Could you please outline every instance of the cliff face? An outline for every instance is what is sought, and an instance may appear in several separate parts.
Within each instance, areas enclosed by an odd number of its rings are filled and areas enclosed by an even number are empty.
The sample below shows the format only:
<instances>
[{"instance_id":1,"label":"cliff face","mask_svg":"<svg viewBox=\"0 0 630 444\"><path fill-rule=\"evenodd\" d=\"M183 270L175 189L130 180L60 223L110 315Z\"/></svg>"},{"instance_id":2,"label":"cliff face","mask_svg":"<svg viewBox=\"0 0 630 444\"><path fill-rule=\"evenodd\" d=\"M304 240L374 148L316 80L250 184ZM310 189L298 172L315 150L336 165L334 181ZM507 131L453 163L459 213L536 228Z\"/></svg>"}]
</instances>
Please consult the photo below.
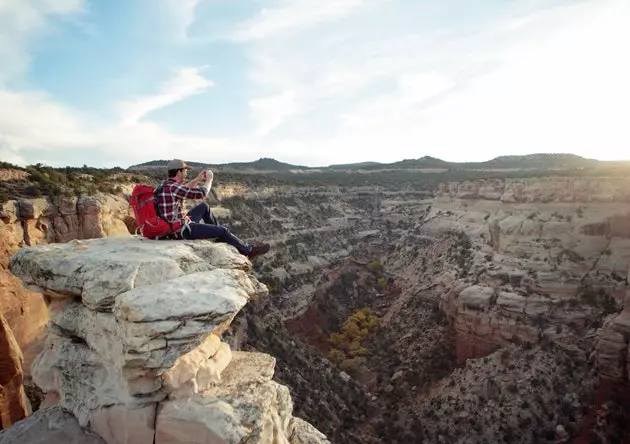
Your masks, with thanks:
<instances>
[{"instance_id":1,"label":"cliff face","mask_svg":"<svg viewBox=\"0 0 630 444\"><path fill-rule=\"evenodd\" d=\"M9 258L20 247L96 237L129 235L127 224L131 215L128 203L123 198L107 195L99 195L95 197L43 199L8 201L0 206L0 311L6 320L7 327L15 338L23 356L23 369L26 380L30 380L30 365L42 346L45 335L45 327L49 319L48 310L41 294L26 289L19 280L7 270ZM20 402L18 398L13 402Z\"/></svg>"},{"instance_id":2,"label":"cliff face","mask_svg":"<svg viewBox=\"0 0 630 444\"><path fill-rule=\"evenodd\" d=\"M223 205L214 209L239 237L271 241L272 251L255 262L252 274L269 286L272 297L249 303L230 327L230 350L263 351L277 357L273 380L290 388L296 412L327 433L334 442L413 442L421 434L437 441L440 435L456 439L465 430L471 440L498 440L524 429L521 442L553 442L577 436L586 418L616 411L612 404L595 414L583 414L595 384L590 365L597 363L595 376L608 378L614 384L627 384L628 338L624 314L620 312L626 293L630 262L629 203L625 193L627 179L530 179L485 181L442 185L435 198L427 199L408 190L381 190L370 186L342 189L333 187L248 189L236 186L224 194ZM381 331L369 346L372 355L365 360L366 371L342 373L316 353L329 347L325 337L355 310L368 305L380 314ZM478 398L489 399L502 409L536 404L515 424L486 412L475 421L477 404L457 391L478 383ZM468 418L465 429L454 428L429 413L439 404L441 416L456 414ZM518 374L525 382L514 390L513 367L549 368L544 378L533 378L529 370ZM83 310L99 313L110 308L113 300L92 300L88 290ZM376 258L384 265L383 275L396 284L385 286L366 266ZM500 348L516 346L512 359L502 359ZM566 382L571 399L564 402L560 386ZM288 332L287 328L317 348L308 348ZM458 366L468 362L471 369L448 376ZM537 420L565 408L553 421ZM544 384L547 388L542 401L534 397ZM65 336L77 339L75 326ZM154 388L153 376L141 382ZM500 371L506 381L491 376Z\"/></svg>"},{"instance_id":3,"label":"cliff face","mask_svg":"<svg viewBox=\"0 0 630 444\"><path fill-rule=\"evenodd\" d=\"M543 178L535 177L526 179L497 179L478 181L454 182L441 184L437 192L437 196L461 199L496 200L506 203L547 203L551 202L560 203L592 203L599 202L606 203L615 202L630 203L630 180L626 177L588 177L584 178L572 177L553 177Z\"/></svg>"},{"instance_id":4,"label":"cliff face","mask_svg":"<svg viewBox=\"0 0 630 444\"><path fill-rule=\"evenodd\" d=\"M326 315L321 306L321 291L342 308L330 312L347 314L355 308L351 301L359 286L348 285L341 294L326 282L332 268L334 274L340 270L339 258L350 257L366 264L377 258L393 276L402 293L382 308L383 345L397 343L396 358L372 349L378 357L377 371L393 381L406 381L410 390L450 370L450 355L437 351L451 347L457 362L483 357L513 343L535 345L547 340L569 353L589 356L598 342L599 328L618 312L624 300L630 255L628 179L622 178L530 178L442 184L434 198L426 199L407 190L385 190L369 187L340 189L325 187L291 190L285 188L240 194L238 201L226 202L225 220L250 235L272 240L275 249L256 268L256 274L276 292L271 303L293 330L317 347L326 349L321 333L329 325L339 323L340 314ZM401 392L393 382L393 391L385 392L389 384L383 383L376 390L380 400L413 404L414 395ZM620 363L627 343L617 327L611 337L614 349L604 361ZM449 328L434 319L437 306L449 321ZM368 290L362 303L378 308ZM441 338L442 346L435 348L423 338ZM431 362L429 356L439 356L432 368L421 363Z\"/></svg>"},{"instance_id":5,"label":"cliff face","mask_svg":"<svg viewBox=\"0 0 630 444\"><path fill-rule=\"evenodd\" d=\"M602 327L598 332L598 341L596 345L596 356L599 370L601 375L606 378L617 383L621 383L628 386L630 382L630 295L625 299L623 310L617 314L613 314L607 318Z\"/></svg>"},{"instance_id":6,"label":"cliff face","mask_svg":"<svg viewBox=\"0 0 630 444\"><path fill-rule=\"evenodd\" d=\"M52 298L50 306L51 322L44 348L33 364L33 379L47 394L45 404L57 403L77 417L79 425L100 435L107 444L247 442L278 443L327 442L324 436L308 424L292 416L293 405L287 388L272 381L275 359L265 354L233 351L220 337L249 300L265 297L268 290L251 275L251 263L230 246L208 242L152 241L140 238L107 238L25 248L17 252L10 261L10 270L30 286L35 286Z\"/></svg>"},{"instance_id":7,"label":"cliff face","mask_svg":"<svg viewBox=\"0 0 630 444\"><path fill-rule=\"evenodd\" d=\"M133 218L128 202L122 197L104 194L99 194L95 196L75 197L63 197L47 199L19 200L14 200L4 203L0 209L0 234L2 238L4 247L11 252L22 245L35 245L45 243L66 242L73 239L85 239L129 234L128 226Z\"/></svg>"},{"instance_id":8,"label":"cliff face","mask_svg":"<svg viewBox=\"0 0 630 444\"><path fill-rule=\"evenodd\" d=\"M22 361L23 361L21 351L4 317L0 313L0 430L10 427L13 423L22 419L30 413L30 408L22 384L23 380Z\"/></svg>"},{"instance_id":9,"label":"cliff face","mask_svg":"<svg viewBox=\"0 0 630 444\"><path fill-rule=\"evenodd\" d=\"M626 283L630 258L630 202L627 179L549 179L498 180L443 185L430 210L420 226L428 234L449 229L464 231L473 242L467 273L473 274L449 289L442 299L445 310L453 319L458 332L459 354L462 358L480 356L516 338L526 342L536 342L541 332L557 337L567 330L591 330L599 328L606 315L618 312L626 295Z\"/></svg>"}]
</instances>

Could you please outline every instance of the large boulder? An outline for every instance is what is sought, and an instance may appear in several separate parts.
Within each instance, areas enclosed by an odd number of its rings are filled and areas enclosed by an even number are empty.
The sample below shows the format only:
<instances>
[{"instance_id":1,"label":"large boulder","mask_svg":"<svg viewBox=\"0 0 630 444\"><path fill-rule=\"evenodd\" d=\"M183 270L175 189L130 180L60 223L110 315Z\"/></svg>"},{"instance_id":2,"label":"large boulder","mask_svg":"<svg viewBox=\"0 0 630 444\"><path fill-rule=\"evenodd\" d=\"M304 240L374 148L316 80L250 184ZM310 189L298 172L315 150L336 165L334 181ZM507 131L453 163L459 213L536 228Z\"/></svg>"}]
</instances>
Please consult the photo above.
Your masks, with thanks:
<instances>
[{"instance_id":1,"label":"large boulder","mask_svg":"<svg viewBox=\"0 0 630 444\"><path fill-rule=\"evenodd\" d=\"M104 440L95 434L85 430L80 427L76 418L68 411L59 406L55 406L40 410L28 418L17 423L11 428L0 433L0 444L105 444Z\"/></svg>"},{"instance_id":2,"label":"large boulder","mask_svg":"<svg viewBox=\"0 0 630 444\"><path fill-rule=\"evenodd\" d=\"M251 274L251 262L228 244L205 241L157 241L133 237L99 239L25 248L16 253L10 261L10 270L26 283L50 297L51 321L44 348L33 364L33 379L38 386L76 417L80 426L95 432L109 444L198 443L241 442L260 443L327 442L323 436L292 416L293 405L287 388L272 381L275 360L269 355L234 351L220 338L235 316L249 300L264 297L268 289Z\"/></svg>"}]
</instances>

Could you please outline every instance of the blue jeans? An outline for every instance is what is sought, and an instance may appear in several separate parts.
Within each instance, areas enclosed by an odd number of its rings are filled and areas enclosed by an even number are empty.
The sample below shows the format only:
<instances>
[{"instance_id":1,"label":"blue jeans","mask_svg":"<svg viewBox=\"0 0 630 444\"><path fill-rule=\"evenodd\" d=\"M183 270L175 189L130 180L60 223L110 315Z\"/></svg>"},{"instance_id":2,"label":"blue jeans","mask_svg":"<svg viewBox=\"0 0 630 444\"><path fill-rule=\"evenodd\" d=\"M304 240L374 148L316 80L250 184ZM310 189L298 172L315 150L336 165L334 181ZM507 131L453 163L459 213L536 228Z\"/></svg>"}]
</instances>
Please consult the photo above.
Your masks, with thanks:
<instances>
[{"instance_id":1,"label":"blue jeans","mask_svg":"<svg viewBox=\"0 0 630 444\"><path fill-rule=\"evenodd\" d=\"M184 229L182 233L182 237L187 240L208 239L215 239L233 246L243 255L249 255L251 251L251 247L231 233L227 227L219 225L216 217L210 209L209 205L205 203L201 203L193 208L187 213L192 221L189 225L189 229ZM198 223L203 220L204 223Z\"/></svg>"},{"instance_id":2,"label":"blue jeans","mask_svg":"<svg viewBox=\"0 0 630 444\"><path fill-rule=\"evenodd\" d=\"M191 219L193 221L197 223L203 220L207 224L215 225L219 225L218 221L216 217L212 211L207 203L201 203L196 206L187 212L187 214Z\"/></svg>"}]
</instances>

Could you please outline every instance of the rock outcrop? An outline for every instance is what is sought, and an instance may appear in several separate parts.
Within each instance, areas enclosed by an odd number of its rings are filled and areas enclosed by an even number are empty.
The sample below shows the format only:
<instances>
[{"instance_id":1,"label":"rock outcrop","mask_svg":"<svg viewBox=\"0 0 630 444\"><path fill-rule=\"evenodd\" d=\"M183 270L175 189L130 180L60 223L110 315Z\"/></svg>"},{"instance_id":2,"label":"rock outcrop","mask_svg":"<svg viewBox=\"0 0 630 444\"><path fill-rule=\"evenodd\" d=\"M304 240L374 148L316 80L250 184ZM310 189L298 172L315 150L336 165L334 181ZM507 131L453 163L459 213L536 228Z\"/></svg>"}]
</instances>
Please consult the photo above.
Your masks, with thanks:
<instances>
[{"instance_id":1,"label":"rock outcrop","mask_svg":"<svg viewBox=\"0 0 630 444\"><path fill-rule=\"evenodd\" d=\"M11 255L20 248L26 246L68 241L74 239L98 238L108 236L129 236L128 224L132 218L128 203L121 197L103 194L99 194L95 196L74 198L67 197L11 200L0 205L0 310L11 327L16 339L24 354L27 373L33 356L38 352L38 346L41 342L41 333L48 320L46 305L41 295L26 291L17 279L5 270Z\"/></svg>"},{"instance_id":2,"label":"rock outcrop","mask_svg":"<svg viewBox=\"0 0 630 444\"><path fill-rule=\"evenodd\" d=\"M617 383L630 384L630 293L626 298L623 309L620 313L609 316L602 328L598 330L596 349L596 355L599 373L602 377Z\"/></svg>"},{"instance_id":3,"label":"rock outcrop","mask_svg":"<svg viewBox=\"0 0 630 444\"><path fill-rule=\"evenodd\" d=\"M67 410L58 405L50 408L39 410L26 420L19 422L9 429L0 434L0 444L28 443L29 444L106 444L99 436L84 429L79 425L77 419Z\"/></svg>"},{"instance_id":4,"label":"rock outcrop","mask_svg":"<svg viewBox=\"0 0 630 444\"><path fill-rule=\"evenodd\" d=\"M628 267L630 263L630 200L627 180L618 178L557 178L503 179L443 184L417 227L425 235L436 237L448 231L465 233L469 240L467 248L454 247L461 265L459 275L444 279L442 306L452 319L457 332L457 348L460 359L482 356L513 341L535 343L543 336L560 340L571 346L576 346L574 334L579 329L577 336L590 338L607 315L618 312L627 291ZM606 340L611 344L617 342L620 333L611 331Z\"/></svg>"},{"instance_id":5,"label":"rock outcrop","mask_svg":"<svg viewBox=\"0 0 630 444\"><path fill-rule=\"evenodd\" d=\"M30 407L26 398L23 386L22 357L21 351L8 324L0 312L0 430L8 428L14 423L26 417L30 412Z\"/></svg>"},{"instance_id":6,"label":"rock outcrop","mask_svg":"<svg viewBox=\"0 0 630 444\"><path fill-rule=\"evenodd\" d=\"M630 179L617 177L534 177L532 178L506 179L502 178L473 181L443 183L439 187L437 195L461 199L471 199L496 200L507 203L526 202L538 202L543 203L558 202L617 202L630 203Z\"/></svg>"},{"instance_id":7,"label":"rock outcrop","mask_svg":"<svg viewBox=\"0 0 630 444\"><path fill-rule=\"evenodd\" d=\"M57 399L60 406L72 412L81 426L97 433L109 444L246 442L275 443L327 442L325 436L292 415L292 401L288 389L272 380L275 361L270 355L233 351L220 338L234 317L249 300L265 296L268 290L251 275L251 263L227 244L204 241L154 241L133 237L98 239L24 248L11 257L10 268L26 284L51 298L50 309L51 321L44 349L34 362L32 371L35 382L46 392L49 403Z\"/></svg>"},{"instance_id":8,"label":"rock outcrop","mask_svg":"<svg viewBox=\"0 0 630 444\"><path fill-rule=\"evenodd\" d=\"M122 197L108 194L98 194L93 196L28 199L11 200L0 205L0 235L4 245L11 251L25 245L34 245L46 243L65 242L74 239L98 238L108 236L130 235L128 226L133 218L128 202Z\"/></svg>"},{"instance_id":9,"label":"rock outcrop","mask_svg":"<svg viewBox=\"0 0 630 444\"><path fill-rule=\"evenodd\" d=\"M21 349L24 359L24 371L28 375L31 362L40 350L45 336L45 328L49 319L47 306L42 295L28 290L23 287L19 279L12 275L8 271L0 269L0 312L5 319Z\"/></svg>"},{"instance_id":10,"label":"rock outcrop","mask_svg":"<svg viewBox=\"0 0 630 444\"><path fill-rule=\"evenodd\" d=\"M0 204L0 312L5 318L15 337L24 357L24 368L25 384L30 384L30 364L41 348L45 335L45 327L49 319L46 304L42 295L25 289L17 278L6 270L10 256L21 247L56 242L65 242L71 239L78 239L109 236L129 236L128 225L132 219L128 203L121 197L103 194L88 197L59 197L43 199L24 199L12 200Z\"/></svg>"}]
</instances>

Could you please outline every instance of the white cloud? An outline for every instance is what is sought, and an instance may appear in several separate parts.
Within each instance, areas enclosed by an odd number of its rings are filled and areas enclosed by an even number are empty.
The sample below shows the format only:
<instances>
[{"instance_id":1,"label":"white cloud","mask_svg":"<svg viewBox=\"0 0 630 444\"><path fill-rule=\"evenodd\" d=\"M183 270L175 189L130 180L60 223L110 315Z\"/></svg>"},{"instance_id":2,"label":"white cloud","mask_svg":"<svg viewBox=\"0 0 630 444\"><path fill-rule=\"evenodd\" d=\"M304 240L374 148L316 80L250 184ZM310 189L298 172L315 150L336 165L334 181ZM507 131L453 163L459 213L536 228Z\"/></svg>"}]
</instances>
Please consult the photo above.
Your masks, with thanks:
<instances>
[{"instance_id":1,"label":"white cloud","mask_svg":"<svg viewBox=\"0 0 630 444\"><path fill-rule=\"evenodd\" d=\"M84 132L86 122L79 122L76 118L74 112L56 103L49 97L41 93L33 92L13 92L0 90L0 101L3 105L0 109L0 136L5 143L18 150L26 148L46 149L48 147L69 147L85 145L90 143L93 138Z\"/></svg>"},{"instance_id":2,"label":"white cloud","mask_svg":"<svg viewBox=\"0 0 630 444\"><path fill-rule=\"evenodd\" d=\"M630 98L630 62L623 56L625 43L630 40L630 3L623 0L590 0L581 2L567 2L541 9L525 9L522 3L490 24L479 23L477 29L462 31L443 30L429 34L407 29L393 31L384 39L380 31L364 30L356 35L343 32L345 42L331 38L316 41L287 38L283 41L258 42L252 49L256 51L253 79L257 80L262 92L257 103L290 94L293 100L265 118L253 110L261 128L274 128L266 140L268 144L290 143L297 150L307 153L314 152L335 161L355 161L375 158L388 161L431 154L451 160L478 160L508 153L573 152L591 157L610 158L628 157L622 150L630 144L630 128L623 121Z\"/></svg>"},{"instance_id":3,"label":"white cloud","mask_svg":"<svg viewBox=\"0 0 630 444\"><path fill-rule=\"evenodd\" d=\"M201 0L164 0L169 20L173 30L173 35L179 40L186 40L188 36L188 28L196 21L195 10Z\"/></svg>"},{"instance_id":4,"label":"white cloud","mask_svg":"<svg viewBox=\"0 0 630 444\"><path fill-rule=\"evenodd\" d=\"M51 146L58 147L73 147L75 143L84 145L91 140L91 136L83 132L80 123L76 121L73 112L56 103L44 93L35 91L10 90L6 85L16 79L27 70L30 60L27 49L29 44L48 29L50 17L65 18L74 17L85 12L84 0L1 0L0 5L0 105L0 158L6 161L22 164L27 162L24 149L47 149Z\"/></svg>"},{"instance_id":5,"label":"white cloud","mask_svg":"<svg viewBox=\"0 0 630 444\"><path fill-rule=\"evenodd\" d=\"M153 122L139 122L131 126L92 121L82 117L80 110L72 109L57 104L52 98L39 93L27 92L14 93L0 91L0 102L7 106L0 107L0 159L22 165L40 162L55 166L90 164L95 165L124 166L156 158L180 157L193 160L210 159L210 153L214 153L216 161L226 162L233 159L250 160L250 155L256 148L255 141L247 136L223 138L174 133Z\"/></svg>"},{"instance_id":6,"label":"white cloud","mask_svg":"<svg viewBox=\"0 0 630 444\"><path fill-rule=\"evenodd\" d=\"M295 94L291 90L287 90L278 95L266 97L252 100L249 104L254 119L258 122L258 126L256 130L257 135L263 136L282 124L286 118L294 114L297 109L295 101Z\"/></svg>"},{"instance_id":7,"label":"white cloud","mask_svg":"<svg viewBox=\"0 0 630 444\"><path fill-rule=\"evenodd\" d=\"M338 0L332 1L310 0L283 0L275 7L262 9L257 16L240 24L230 38L237 41L248 41L280 36L288 32L303 32L323 23L343 18L361 8L388 0Z\"/></svg>"},{"instance_id":8,"label":"white cloud","mask_svg":"<svg viewBox=\"0 0 630 444\"><path fill-rule=\"evenodd\" d=\"M137 123L145 116L153 111L166 107L191 96L201 93L214 85L212 81L207 79L201 75L199 68L181 68L175 76L163 85L159 92L154 95L138 98L126 101L120 104L123 125L133 125Z\"/></svg>"},{"instance_id":9,"label":"white cloud","mask_svg":"<svg viewBox=\"0 0 630 444\"><path fill-rule=\"evenodd\" d=\"M24 72L28 65L29 59L26 49L28 42L46 27L48 17L60 17L76 15L85 11L85 0L1 0L0 5L0 86L9 79Z\"/></svg>"},{"instance_id":10,"label":"white cloud","mask_svg":"<svg viewBox=\"0 0 630 444\"><path fill-rule=\"evenodd\" d=\"M151 112L203 91L214 84L202 76L199 68L186 68L179 70L173 78L164 84L156 95L129 100L121 105L125 122L135 124L127 127L120 124L93 120L88 112L65 106L49 94L32 89L10 89L2 84L17 78L28 68L29 58L28 47L36 37L40 37L53 25L52 20L60 17L69 18L85 12L83 0L0 0L0 116L0 159L22 165L30 163L42 162L58 166L69 164L93 163L89 160L95 158L112 165L127 165L132 161L146 160L146 147L151 147L151 152L160 157L167 157L175 151L188 158L197 158L200 151L209 147L221 147L227 153L225 140L206 137L198 137L174 134L151 122L140 122L142 118ZM245 146L243 141L231 140L230 145L238 155L240 146Z\"/></svg>"},{"instance_id":11,"label":"white cloud","mask_svg":"<svg viewBox=\"0 0 630 444\"><path fill-rule=\"evenodd\" d=\"M223 137L176 133L150 120L150 113L207 90L214 84L197 68L182 69L153 94L120 102L120 121L104 122L91 119L88 110L71 109L43 92L3 89L2 80L27 67L28 57L24 49L32 36L46 27L47 19L54 10L32 1L0 3L0 25L21 13L18 51L10 43L6 29L0 29L0 159L21 163L127 165L149 159L175 157L212 162L243 161L268 156L295 163L314 165L367 160L392 161L429 154L449 160L483 160L500 154L561 151L601 158L629 157L624 150L630 145L627 105L630 101L630 64L624 56L629 35L630 4L625 0L556 1L559 6L549 8L540 0L519 1L519 10L510 10L490 21L428 31L414 25L394 27L390 16L387 26L371 27L394 2L348 0L337 2L287 1L238 28L252 62L251 78L256 94L245 99L256 125L255 131ZM183 6L179 29L186 30L195 19L193 1ZM80 2L65 2L67 14L83 10ZM325 36L317 33L322 25L326 28ZM12 59L11 74L5 62ZM303 29L314 31L304 36Z\"/></svg>"}]
</instances>

